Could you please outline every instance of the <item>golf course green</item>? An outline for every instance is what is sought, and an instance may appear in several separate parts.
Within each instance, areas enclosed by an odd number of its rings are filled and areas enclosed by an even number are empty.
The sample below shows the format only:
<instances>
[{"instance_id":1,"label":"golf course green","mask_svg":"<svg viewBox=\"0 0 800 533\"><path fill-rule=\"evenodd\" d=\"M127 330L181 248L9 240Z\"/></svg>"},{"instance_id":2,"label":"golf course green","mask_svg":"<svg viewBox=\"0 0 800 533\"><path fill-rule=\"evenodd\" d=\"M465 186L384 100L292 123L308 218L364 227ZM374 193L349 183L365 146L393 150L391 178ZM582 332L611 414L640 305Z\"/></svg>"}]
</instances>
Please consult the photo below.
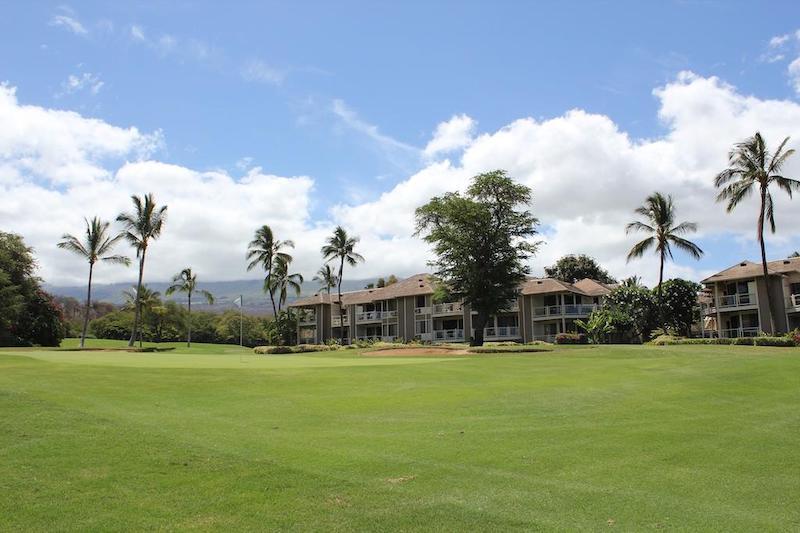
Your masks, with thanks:
<instances>
[{"instance_id":1,"label":"golf course green","mask_svg":"<svg viewBox=\"0 0 800 533\"><path fill-rule=\"evenodd\" d=\"M125 344L117 341L90 341L89 346L105 350L0 349L0 531L66 531L152 529L349 531L662 530L800 530L800 349L741 346L599 346L555 347L550 353L398 357L365 356L358 350L288 355L259 355L237 346L161 344L170 351L139 353L112 350Z\"/></svg>"}]
</instances>

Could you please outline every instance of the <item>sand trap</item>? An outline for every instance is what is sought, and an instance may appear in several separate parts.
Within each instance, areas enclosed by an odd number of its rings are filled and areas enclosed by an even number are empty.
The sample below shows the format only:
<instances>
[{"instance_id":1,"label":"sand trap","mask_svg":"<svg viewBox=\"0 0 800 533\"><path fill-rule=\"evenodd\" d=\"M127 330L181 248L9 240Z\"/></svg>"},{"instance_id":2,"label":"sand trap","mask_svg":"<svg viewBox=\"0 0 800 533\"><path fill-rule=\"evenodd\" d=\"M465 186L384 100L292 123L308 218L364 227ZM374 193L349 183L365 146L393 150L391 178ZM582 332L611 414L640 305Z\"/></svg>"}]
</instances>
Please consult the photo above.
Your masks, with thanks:
<instances>
[{"instance_id":1,"label":"sand trap","mask_svg":"<svg viewBox=\"0 0 800 533\"><path fill-rule=\"evenodd\" d=\"M467 349L445 349L434 347L420 347L418 348L397 348L364 352L363 355L368 356L428 356L432 355L439 356L468 355Z\"/></svg>"}]
</instances>

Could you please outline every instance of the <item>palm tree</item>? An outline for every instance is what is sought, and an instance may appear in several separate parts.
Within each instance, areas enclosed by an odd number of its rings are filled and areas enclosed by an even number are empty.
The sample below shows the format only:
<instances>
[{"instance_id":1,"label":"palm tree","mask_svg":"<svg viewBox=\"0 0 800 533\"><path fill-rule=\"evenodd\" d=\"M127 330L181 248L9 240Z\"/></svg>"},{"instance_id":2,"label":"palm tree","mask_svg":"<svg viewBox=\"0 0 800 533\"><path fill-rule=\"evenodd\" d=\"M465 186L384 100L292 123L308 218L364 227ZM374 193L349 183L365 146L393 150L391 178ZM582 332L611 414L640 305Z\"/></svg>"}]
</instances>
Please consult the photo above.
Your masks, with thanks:
<instances>
[{"instance_id":1,"label":"palm tree","mask_svg":"<svg viewBox=\"0 0 800 533\"><path fill-rule=\"evenodd\" d=\"M336 286L338 278L328 263L326 263L320 268L315 276L314 275L313 281L319 282L324 291L325 289L329 296L331 288Z\"/></svg>"},{"instance_id":2,"label":"palm tree","mask_svg":"<svg viewBox=\"0 0 800 533\"><path fill-rule=\"evenodd\" d=\"M274 234L269 226L265 225L255 231L254 239L248 244L247 260L250 261L247 267L248 272L259 265L263 268L266 274L264 281L264 290L269 293L273 309L273 314L277 316L277 308L274 296L275 292L274 285L270 279L272 275L275 261L279 259L287 262L291 262L292 258L290 254L280 251L285 248L294 248L294 243L290 240L281 241L274 238Z\"/></svg>"},{"instance_id":3,"label":"palm tree","mask_svg":"<svg viewBox=\"0 0 800 533\"><path fill-rule=\"evenodd\" d=\"M337 259L340 261L337 278L337 288L340 316L340 331L341 339L344 343L344 306L342 302L341 289L341 285L343 277L343 270L345 263L351 266L355 266L359 261L364 262L364 257L354 251L355 246L359 241L359 237L349 237L345 229L340 226L337 226L332 236L327 239L327 244L320 249L324 260L331 261Z\"/></svg>"},{"instance_id":4,"label":"palm tree","mask_svg":"<svg viewBox=\"0 0 800 533\"><path fill-rule=\"evenodd\" d=\"M167 206L156 207L154 195L150 193L142 198L135 195L131 196L134 206L134 212L122 213L116 219L124 225L124 237L136 251L136 256L139 260L139 269L137 287L137 294L141 292L146 254L150 241L158 238L161 234L166 217ZM132 334L128 345L133 346L140 325L141 313L140 298L136 298L135 303L134 321Z\"/></svg>"},{"instance_id":5,"label":"palm tree","mask_svg":"<svg viewBox=\"0 0 800 533\"><path fill-rule=\"evenodd\" d=\"M123 310L139 310L140 318L145 316L146 313L151 314L155 313L159 309L163 307L160 292L152 290L146 285L142 284L141 286L137 285L128 290L123 291L123 297L125 301L123 305ZM142 344L142 335L140 331L139 338L140 347Z\"/></svg>"},{"instance_id":6,"label":"palm tree","mask_svg":"<svg viewBox=\"0 0 800 533\"><path fill-rule=\"evenodd\" d=\"M752 194L757 188L760 198L760 206L757 227L757 236L761 252L763 275L766 286L769 287L767 262L764 239L764 227L765 219L769 222L771 231L775 234L774 206L769 187L774 184L785 191L791 199L793 192L800 190L800 181L782 176L780 172L787 159L794 154L795 149L785 149L790 137L784 138L773 155L768 151L765 141L759 131L754 136L736 144L729 154L729 167L718 174L714 180L715 186L721 189L717 196L717 202L727 202L726 212L731 213L742 200ZM770 291L766 290L770 321L771 332L775 334L775 323Z\"/></svg>"},{"instance_id":7,"label":"palm tree","mask_svg":"<svg viewBox=\"0 0 800 533\"><path fill-rule=\"evenodd\" d=\"M165 293L168 297L176 292L182 292L187 294L188 300L187 333L187 347L191 347L191 313L192 297L193 293L199 293L206 301L210 305L214 303L214 297L208 290L197 290L197 276L192 271L191 267L187 267L173 277L173 284L166 289Z\"/></svg>"},{"instance_id":8,"label":"palm tree","mask_svg":"<svg viewBox=\"0 0 800 533\"><path fill-rule=\"evenodd\" d=\"M800 257L800 251L796 251L791 254L790 254L789 258L795 258Z\"/></svg>"},{"instance_id":9,"label":"palm tree","mask_svg":"<svg viewBox=\"0 0 800 533\"><path fill-rule=\"evenodd\" d=\"M87 290L86 307L79 347L84 348L90 315L93 269L96 262L100 261L130 266L130 259L120 255L111 255L112 249L123 236L121 233L111 237L108 233L110 223L95 217L90 220L84 219L86 226L86 233L82 240L70 234L62 234L63 241L58 243L58 247L72 252L86 259L89 264L89 273Z\"/></svg>"},{"instance_id":10,"label":"palm tree","mask_svg":"<svg viewBox=\"0 0 800 533\"><path fill-rule=\"evenodd\" d=\"M633 275L620 281L620 286L629 288L633 288L643 286L642 284L641 277L637 275Z\"/></svg>"},{"instance_id":11,"label":"palm tree","mask_svg":"<svg viewBox=\"0 0 800 533\"><path fill-rule=\"evenodd\" d=\"M633 221L626 226L626 234L640 231L652 234L632 247L627 257L627 261L642 257L650 248L654 248L660 260L659 280L657 290L657 298L661 306L661 294L664 266L667 257L673 258L672 245L686 252L696 259L700 259L704 252L695 244L679 235L697 231L697 224L692 222L682 222L675 225L675 218L676 212L671 195L665 197L660 192L656 192L646 198L644 205L634 211L645 218L647 222Z\"/></svg>"},{"instance_id":12,"label":"palm tree","mask_svg":"<svg viewBox=\"0 0 800 533\"><path fill-rule=\"evenodd\" d=\"M280 313L282 307L286 302L288 295L289 289L298 297L301 292L301 286L304 280L302 275L298 273L289 274L288 269L291 260L287 261L279 257L275 262L271 279L274 291L278 293L278 313Z\"/></svg>"}]
</instances>

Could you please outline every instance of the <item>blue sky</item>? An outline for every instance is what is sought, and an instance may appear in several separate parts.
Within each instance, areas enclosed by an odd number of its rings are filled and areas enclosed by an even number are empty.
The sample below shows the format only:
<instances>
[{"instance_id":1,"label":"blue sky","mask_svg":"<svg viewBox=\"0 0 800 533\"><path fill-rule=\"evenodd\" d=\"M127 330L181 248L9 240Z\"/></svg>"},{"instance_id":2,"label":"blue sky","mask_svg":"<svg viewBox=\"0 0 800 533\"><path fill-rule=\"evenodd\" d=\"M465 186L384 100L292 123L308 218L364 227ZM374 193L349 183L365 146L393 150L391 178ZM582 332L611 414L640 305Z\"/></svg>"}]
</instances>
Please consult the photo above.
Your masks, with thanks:
<instances>
[{"instance_id":1,"label":"blue sky","mask_svg":"<svg viewBox=\"0 0 800 533\"><path fill-rule=\"evenodd\" d=\"M798 98L787 66L799 54L794 32L800 24L800 3L767 2L754 15L752 3L700 1L670 2L346 2L236 3L223 7L217 2L69 2L4 3L0 20L0 79L16 89L16 104L73 111L118 128L136 127L139 132L160 132L161 142L146 158L201 172L223 171L237 181L252 167L272 176L308 176L312 181L301 226L310 231L338 221L335 206L370 204L439 160L423 153L439 124L462 114L472 119L470 138L496 133L526 116L543 123L576 109L606 118L633 143L668 137L675 128L659 114L665 103L653 91L672 85L685 70L702 80L715 79L741 97L794 105ZM700 237L714 254L697 272L724 266L752 250L738 230L722 228ZM108 180L133 156L123 151L92 160L109 172ZM45 256L45 273L57 280L64 266L56 254ZM460 147L444 153L453 164L466 168ZM389 242L406 237L391 229L378 231L376 238ZM75 184L49 182L45 188L62 191ZM780 252L794 245L794 235L785 233ZM416 269L409 263L398 264L397 271L424 269L423 258ZM393 267L382 264L362 272L367 276ZM48 177L31 175L25 179L42 184ZM543 218L548 231L557 225Z\"/></svg>"}]
</instances>

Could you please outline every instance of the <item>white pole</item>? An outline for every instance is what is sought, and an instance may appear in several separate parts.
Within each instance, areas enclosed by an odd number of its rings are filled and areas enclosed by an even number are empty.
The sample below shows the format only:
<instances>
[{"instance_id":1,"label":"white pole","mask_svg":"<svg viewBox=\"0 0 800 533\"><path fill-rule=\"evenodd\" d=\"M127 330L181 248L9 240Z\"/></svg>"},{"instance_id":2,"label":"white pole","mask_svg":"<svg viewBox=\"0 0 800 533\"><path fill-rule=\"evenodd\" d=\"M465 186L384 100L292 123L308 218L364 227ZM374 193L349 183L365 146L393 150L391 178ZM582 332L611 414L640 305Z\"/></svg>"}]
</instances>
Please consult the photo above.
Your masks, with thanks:
<instances>
[{"instance_id":1,"label":"white pole","mask_svg":"<svg viewBox=\"0 0 800 533\"><path fill-rule=\"evenodd\" d=\"M240 347L244 346L243 345L243 295L240 295Z\"/></svg>"}]
</instances>

